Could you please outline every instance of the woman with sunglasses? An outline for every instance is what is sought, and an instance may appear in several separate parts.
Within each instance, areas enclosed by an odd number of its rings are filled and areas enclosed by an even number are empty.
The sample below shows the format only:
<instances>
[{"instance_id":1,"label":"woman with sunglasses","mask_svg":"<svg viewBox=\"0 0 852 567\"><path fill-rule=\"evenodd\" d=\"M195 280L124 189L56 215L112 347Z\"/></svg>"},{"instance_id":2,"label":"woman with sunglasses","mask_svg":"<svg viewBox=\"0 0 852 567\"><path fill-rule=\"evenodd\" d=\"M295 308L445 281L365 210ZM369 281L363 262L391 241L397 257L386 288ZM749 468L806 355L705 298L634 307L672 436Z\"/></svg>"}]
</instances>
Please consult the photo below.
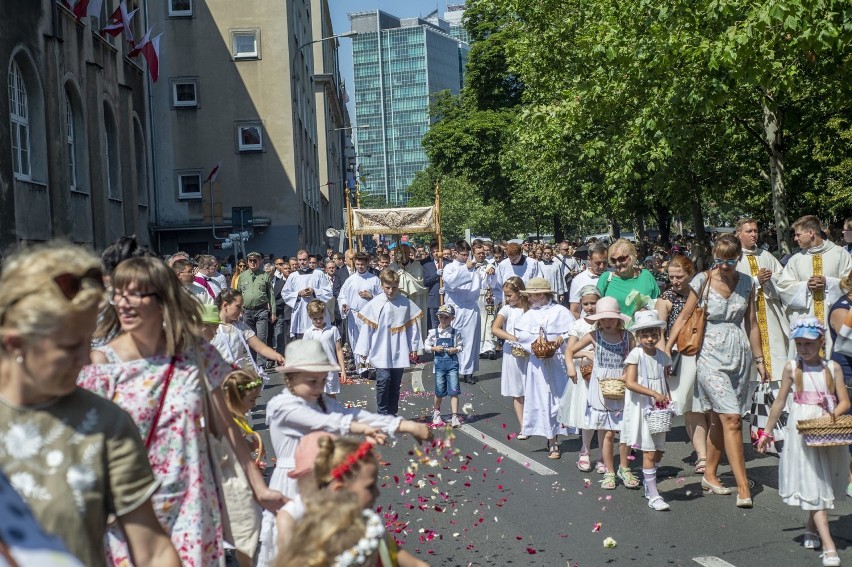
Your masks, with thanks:
<instances>
[{"instance_id":1,"label":"woman with sunglasses","mask_svg":"<svg viewBox=\"0 0 852 567\"><path fill-rule=\"evenodd\" d=\"M600 276L597 283L598 288L601 292L602 297L612 297L618 301L621 313L630 317L638 310L648 305L651 299L656 299L660 293L659 287L653 275L649 270L638 267L636 263L638 254L634 245L628 240L622 238L615 241L608 249L609 262L612 267L612 271Z\"/></svg>"},{"instance_id":2,"label":"woman with sunglasses","mask_svg":"<svg viewBox=\"0 0 852 567\"><path fill-rule=\"evenodd\" d=\"M731 488L723 487L716 473L724 449L737 484L737 507L752 508L752 501L745 466L742 431L742 417L749 409L749 383L754 362L761 380L767 381L769 377L765 367L760 334L755 312L752 280L736 271L742 251L740 240L727 233L717 239L713 248L714 268L695 276L690 284L691 291L680 315L671 330L667 344L667 351L671 352L681 329L699 303L706 311L706 322L702 346L696 360L699 408L692 407L693 411L710 411L710 419L705 470L701 482L703 490L720 495L732 494Z\"/></svg>"},{"instance_id":3,"label":"woman with sunglasses","mask_svg":"<svg viewBox=\"0 0 852 567\"><path fill-rule=\"evenodd\" d=\"M114 514L130 545L134 565L173 566L181 565L176 551L155 515L151 497L159 484L149 464L144 444L131 417L115 404L77 386L76 381L80 369L88 362L91 340L103 295L101 262L81 247L53 244L24 250L6 260L0 280L0 402L0 468L48 533L56 535L85 566L106 566L103 544L109 514ZM3 511L0 522L6 545L37 537L25 528L24 516ZM15 541L5 539L12 527L20 531Z\"/></svg>"},{"instance_id":4,"label":"woman with sunglasses","mask_svg":"<svg viewBox=\"0 0 852 567\"><path fill-rule=\"evenodd\" d=\"M274 511L283 504L283 495L267 488L258 469L253 464L240 430L231 419L220 386L231 369L212 345L199 338L202 321L198 303L182 289L174 273L161 261L149 258L135 258L121 263L114 272L108 297L111 308L106 310L96 332L96 336L107 336L118 330L118 337L91 352L92 365L84 369L78 381L81 385L114 401L131 415L145 440L150 463L160 484L153 497L154 507L160 521L169 533L184 565L202 567L219 564L223 557L223 532L219 498L211 464L206 426L214 427L227 438L260 503ZM110 531L109 550L114 564L122 564L128 553L126 537L116 531Z\"/></svg>"},{"instance_id":5,"label":"woman with sunglasses","mask_svg":"<svg viewBox=\"0 0 852 567\"><path fill-rule=\"evenodd\" d=\"M237 264L236 268L232 277L231 282L230 289L238 289L238 283L240 275L247 269L247 263L245 259L240 259Z\"/></svg>"}]
</instances>

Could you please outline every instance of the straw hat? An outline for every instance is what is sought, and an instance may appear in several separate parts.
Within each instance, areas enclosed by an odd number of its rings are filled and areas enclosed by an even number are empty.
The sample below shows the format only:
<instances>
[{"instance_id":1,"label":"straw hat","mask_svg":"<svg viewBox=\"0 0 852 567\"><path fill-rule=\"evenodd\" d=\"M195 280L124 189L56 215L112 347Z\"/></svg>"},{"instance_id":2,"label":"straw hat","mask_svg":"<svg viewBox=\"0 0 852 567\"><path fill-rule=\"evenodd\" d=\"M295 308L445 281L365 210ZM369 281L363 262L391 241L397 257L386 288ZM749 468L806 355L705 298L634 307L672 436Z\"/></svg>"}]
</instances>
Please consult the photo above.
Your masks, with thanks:
<instances>
[{"instance_id":1,"label":"straw hat","mask_svg":"<svg viewBox=\"0 0 852 567\"><path fill-rule=\"evenodd\" d=\"M635 323L631 329L634 332L642 329L659 328L663 328L666 326L666 322L660 320L657 312L653 310L640 310L635 313L633 318Z\"/></svg>"},{"instance_id":2,"label":"straw hat","mask_svg":"<svg viewBox=\"0 0 852 567\"><path fill-rule=\"evenodd\" d=\"M548 281L545 278L538 277L534 278L531 278L526 285L526 289L520 292L524 295L539 294L555 294L555 291L551 289Z\"/></svg>"},{"instance_id":3,"label":"straw hat","mask_svg":"<svg viewBox=\"0 0 852 567\"><path fill-rule=\"evenodd\" d=\"M594 321L605 319L620 319L627 324L631 318L621 313L619 305L616 299L612 297L603 297L596 303L596 314L587 316L586 319Z\"/></svg>"},{"instance_id":4,"label":"straw hat","mask_svg":"<svg viewBox=\"0 0 852 567\"><path fill-rule=\"evenodd\" d=\"M294 457L295 465L294 469L287 473L290 478L297 479L313 472L314 466L319 450L319 441L323 438L328 437L336 440L338 436L329 432L321 431L312 431L301 438L296 449Z\"/></svg>"},{"instance_id":5,"label":"straw hat","mask_svg":"<svg viewBox=\"0 0 852 567\"><path fill-rule=\"evenodd\" d=\"M285 351L285 357L286 361L284 366L278 368L279 371L284 373L299 372L324 372L339 371L340 369L338 365L331 362L323 349L322 345L319 341L313 340L295 340L288 344Z\"/></svg>"}]
</instances>

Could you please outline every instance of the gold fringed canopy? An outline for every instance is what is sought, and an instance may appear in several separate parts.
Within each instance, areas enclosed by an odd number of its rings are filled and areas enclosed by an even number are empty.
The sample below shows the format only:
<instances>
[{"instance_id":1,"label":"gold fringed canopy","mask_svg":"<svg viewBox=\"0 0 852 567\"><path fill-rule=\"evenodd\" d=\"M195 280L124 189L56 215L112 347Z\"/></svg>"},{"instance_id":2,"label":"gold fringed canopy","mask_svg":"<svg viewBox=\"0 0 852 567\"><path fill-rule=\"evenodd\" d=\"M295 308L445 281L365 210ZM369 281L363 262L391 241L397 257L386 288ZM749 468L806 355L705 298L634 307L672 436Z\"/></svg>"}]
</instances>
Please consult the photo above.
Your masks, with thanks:
<instances>
[{"instance_id":1,"label":"gold fringed canopy","mask_svg":"<svg viewBox=\"0 0 852 567\"><path fill-rule=\"evenodd\" d=\"M436 232L435 206L429 207L380 209L352 209L353 217L353 235L389 234L431 233Z\"/></svg>"}]
</instances>

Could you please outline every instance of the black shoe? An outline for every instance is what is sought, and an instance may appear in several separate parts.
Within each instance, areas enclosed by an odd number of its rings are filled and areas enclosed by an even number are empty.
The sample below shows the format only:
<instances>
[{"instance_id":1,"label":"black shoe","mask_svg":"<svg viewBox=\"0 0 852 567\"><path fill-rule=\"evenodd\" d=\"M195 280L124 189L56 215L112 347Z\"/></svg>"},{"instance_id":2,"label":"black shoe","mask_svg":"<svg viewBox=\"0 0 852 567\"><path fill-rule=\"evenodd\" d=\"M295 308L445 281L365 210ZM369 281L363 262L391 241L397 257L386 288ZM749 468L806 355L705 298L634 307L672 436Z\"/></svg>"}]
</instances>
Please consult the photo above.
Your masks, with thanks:
<instances>
[{"instance_id":1,"label":"black shoe","mask_svg":"<svg viewBox=\"0 0 852 567\"><path fill-rule=\"evenodd\" d=\"M475 376L471 375L468 375L468 384L475 384L479 381L478 380Z\"/></svg>"},{"instance_id":2,"label":"black shoe","mask_svg":"<svg viewBox=\"0 0 852 567\"><path fill-rule=\"evenodd\" d=\"M460 375L459 380L463 383L468 383L467 375Z\"/></svg>"},{"instance_id":3,"label":"black shoe","mask_svg":"<svg viewBox=\"0 0 852 567\"><path fill-rule=\"evenodd\" d=\"M487 358L490 360L495 360L496 358L496 352L492 350L487 352Z\"/></svg>"}]
</instances>

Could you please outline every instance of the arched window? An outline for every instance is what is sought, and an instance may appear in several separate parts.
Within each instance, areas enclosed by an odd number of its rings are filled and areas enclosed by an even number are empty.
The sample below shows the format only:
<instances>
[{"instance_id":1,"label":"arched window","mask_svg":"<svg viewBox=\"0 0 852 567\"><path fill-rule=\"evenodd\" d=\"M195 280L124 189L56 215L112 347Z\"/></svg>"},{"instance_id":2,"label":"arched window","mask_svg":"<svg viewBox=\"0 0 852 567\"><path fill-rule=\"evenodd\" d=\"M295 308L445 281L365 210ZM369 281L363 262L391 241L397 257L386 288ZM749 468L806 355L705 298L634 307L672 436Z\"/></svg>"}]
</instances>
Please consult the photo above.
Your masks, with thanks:
<instances>
[{"instance_id":1,"label":"arched window","mask_svg":"<svg viewBox=\"0 0 852 567\"><path fill-rule=\"evenodd\" d=\"M111 199L122 199L122 194L120 183L119 154L118 146L117 129L114 116L106 101L104 104L104 164L106 172L107 194Z\"/></svg>"},{"instance_id":2,"label":"arched window","mask_svg":"<svg viewBox=\"0 0 852 567\"><path fill-rule=\"evenodd\" d=\"M10 115L13 157L13 171L16 176L23 179L30 180L32 172L31 161L29 108L26 88L23 75L20 68L16 62L12 61L8 77L10 102Z\"/></svg>"},{"instance_id":3,"label":"arched window","mask_svg":"<svg viewBox=\"0 0 852 567\"><path fill-rule=\"evenodd\" d=\"M68 153L69 175L69 188L76 191L79 187L78 178L77 149L77 142L75 124L74 110L69 96L65 92L66 126L66 144Z\"/></svg>"},{"instance_id":4,"label":"arched window","mask_svg":"<svg viewBox=\"0 0 852 567\"><path fill-rule=\"evenodd\" d=\"M137 201L139 205L148 205L147 175L147 165L145 140L142 128L138 120L134 118L134 147L135 161L136 179Z\"/></svg>"}]
</instances>

